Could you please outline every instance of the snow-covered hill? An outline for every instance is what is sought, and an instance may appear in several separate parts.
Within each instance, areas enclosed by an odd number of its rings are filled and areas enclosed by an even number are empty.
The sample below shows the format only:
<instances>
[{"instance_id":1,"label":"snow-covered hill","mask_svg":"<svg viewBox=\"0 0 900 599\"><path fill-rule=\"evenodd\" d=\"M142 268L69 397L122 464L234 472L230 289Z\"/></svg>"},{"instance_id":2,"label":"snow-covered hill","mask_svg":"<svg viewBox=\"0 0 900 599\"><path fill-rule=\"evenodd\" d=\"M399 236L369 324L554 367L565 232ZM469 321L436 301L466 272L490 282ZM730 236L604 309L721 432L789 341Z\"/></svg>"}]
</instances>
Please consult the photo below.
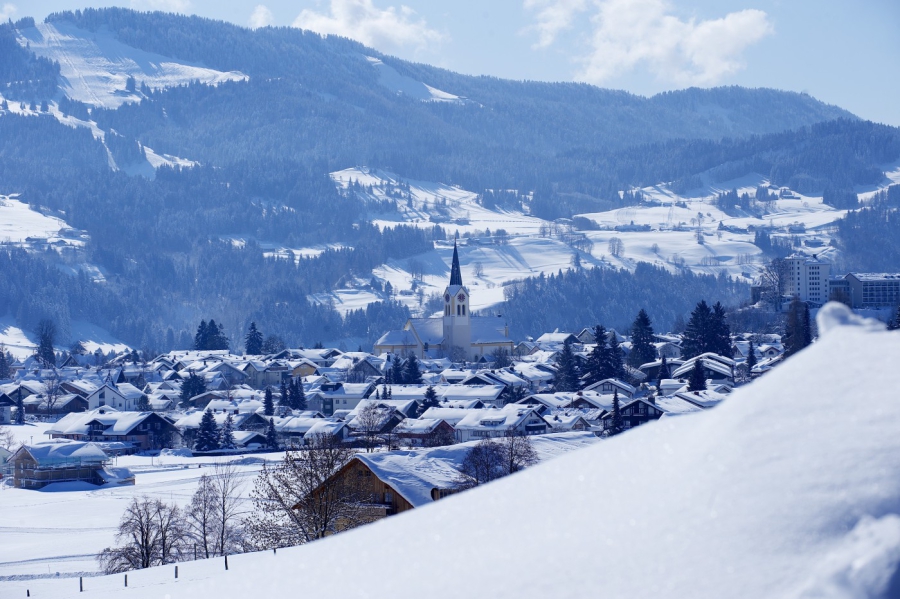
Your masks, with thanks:
<instances>
[{"instance_id":1,"label":"snow-covered hill","mask_svg":"<svg viewBox=\"0 0 900 599\"><path fill-rule=\"evenodd\" d=\"M666 183L640 189L644 203L606 212L577 215L594 222L599 230L576 230L568 223L552 223L522 212L486 208L479 203L479 193L451 185L409 179L383 170L360 167L331 173L333 181L347 193L356 193L373 208L372 220L381 227L403 224L429 228L437 224L451 233L472 237L460 241L460 259L466 281L472 290L473 309L486 309L503 302L503 285L515 279L572 268L576 258L581 267L606 266L633 270L639 262L653 263L674 272L685 269L704 274L726 274L752 283L769 260L754 243L755 229L765 228L775 237L799 242L798 251L835 258L831 225L846 213L822 203L822 197L791 193L791 197L771 201L764 216L726 214L715 205L718 194L733 190L753 196L758 186L769 186L768 178L754 173L732 180L706 184L701 188L679 195ZM426 313L423 301L446 286L453 243L437 244L434 251L404 260L393 260L373 270L376 278L391 284L399 300L407 304L414 313ZM352 286L310 297L317 302L332 304L343 313L386 298L368 287L369 279L362 277ZM900 181L900 164L885 165L886 178L881 185L857 189L863 202L885 186ZM271 255L309 255L316 248L274 248ZM609 241L620 239L621 252L614 256ZM377 212L386 201L396 204L396 210ZM507 232L501 241L484 233ZM527 209L531 196L522 194L523 206ZM572 242L585 236L593 245ZM698 243L698 228L704 243Z\"/></svg>"},{"instance_id":2,"label":"snow-covered hill","mask_svg":"<svg viewBox=\"0 0 900 599\"><path fill-rule=\"evenodd\" d=\"M123 589L122 576L87 579L84 597L211 597L282 596L301 588L304 596L377 597L552 597L560 599L588 597L669 598L856 598L896 597L900 542L900 462L892 458L900 452L900 405L889 391L900 385L898 332L876 332L834 303L819 313L824 338L771 373L738 391L715 409L686 418L664 419L497 482L305 547L230 557L227 572L221 559L181 564L178 582L171 566L130 573L128 590ZM71 597L74 581L29 581L33 597ZM25 582L10 583L10 591L24 595Z\"/></svg>"},{"instance_id":3,"label":"snow-covered hill","mask_svg":"<svg viewBox=\"0 0 900 599\"><path fill-rule=\"evenodd\" d=\"M111 351L122 352L131 349L128 345L116 338L106 330L96 325L81 320L77 320L70 323L69 337L72 342L81 341L83 346L91 354L98 349L105 354ZM12 316L1 316L0 321L0 344L7 351L17 358L24 359L34 354L38 346L36 334L24 331L16 323ZM68 349L68 347L60 345L55 348L59 351Z\"/></svg>"},{"instance_id":4,"label":"snow-covered hill","mask_svg":"<svg viewBox=\"0 0 900 599\"><path fill-rule=\"evenodd\" d=\"M71 98L90 105L116 108L124 103L140 100L140 86L143 82L152 89L170 87L195 81L210 84L247 79L245 74L236 71L223 72L136 49L118 41L114 35L103 29L96 32L85 31L67 22L37 23L35 27L21 29L19 41L40 56L48 58L60 64L63 91ZM133 76L137 83L137 92L126 91L126 80Z\"/></svg>"}]
</instances>

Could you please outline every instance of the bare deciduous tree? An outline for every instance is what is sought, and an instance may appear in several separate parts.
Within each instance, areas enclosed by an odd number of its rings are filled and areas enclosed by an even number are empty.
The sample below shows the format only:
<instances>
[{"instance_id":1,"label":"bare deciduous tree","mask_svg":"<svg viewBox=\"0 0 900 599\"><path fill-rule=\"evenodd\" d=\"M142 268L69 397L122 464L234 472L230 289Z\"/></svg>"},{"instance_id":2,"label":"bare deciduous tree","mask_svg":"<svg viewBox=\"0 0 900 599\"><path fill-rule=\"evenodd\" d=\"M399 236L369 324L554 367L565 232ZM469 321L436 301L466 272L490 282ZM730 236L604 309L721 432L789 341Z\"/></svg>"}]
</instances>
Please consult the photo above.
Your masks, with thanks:
<instances>
[{"instance_id":1,"label":"bare deciduous tree","mask_svg":"<svg viewBox=\"0 0 900 599\"><path fill-rule=\"evenodd\" d=\"M503 466L505 474L512 474L537 463L538 457L528 436L522 434L510 429L499 442L503 457Z\"/></svg>"},{"instance_id":2,"label":"bare deciduous tree","mask_svg":"<svg viewBox=\"0 0 900 599\"><path fill-rule=\"evenodd\" d=\"M240 552L242 539L240 523L241 512L240 505L240 494L243 483L239 473L233 464L216 464L213 475L203 475L189 506L185 510L185 517L190 534L201 556L206 558Z\"/></svg>"},{"instance_id":3,"label":"bare deciduous tree","mask_svg":"<svg viewBox=\"0 0 900 599\"><path fill-rule=\"evenodd\" d=\"M367 453L371 453L378 444L378 436L384 425L385 419L389 410L384 406L375 402L366 402L358 412L354 422L356 430L362 437L365 449Z\"/></svg>"},{"instance_id":4,"label":"bare deciduous tree","mask_svg":"<svg viewBox=\"0 0 900 599\"><path fill-rule=\"evenodd\" d=\"M177 506L165 504L159 500L144 496L132 500L121 519L116 537L117 541L123 542L120 546L106 548L98 556L102 570L109 574L176 562L180 560L186 546L187 532L182 512Z\"/></svg>"},{"instance_id":5,"label":"bare deciduous tree","mask_svg":"<svg viewBox=\"0 0 900 599\"><path fill-rule=\"evenodd\" d=\"M0 426L0 448L7 449L5 450L13 451L15 444L17 446L15 436L11 428L4 426Z\"/></svg>"},{"instance_id":6,"label":"bare deciduous tree","mask_svg":"<svg viewBox=\"0 0 900 599\"><path fill-rule=\"evenodd\" d=\"M61 385L62 381L56 369L54 368L51 375L44 380L45 390L44 394L46 402L47 414L48 418L52 418L53 410L61 397L65 392Z\"/></svg>"},{"instance_id":7,"label":"bare deciduous tree","mask_svg":"<svg viewBox=\"0 0 900 599\"><path fill-rule=\"evenodd\" d=\"M495 440L487 439L480 442L470 449L459 468L460 475L457 481L457 486L462 489L478 486L519 471L536 463L538 458L529 438L511 429L501 438Z\"/></svg>"},{"instance_id":8,"label":"bare deciduous tree","mask_svg":"<svg viewBox=\"0 0 900 599\"><path fill-rule=\"evenodd\" d=\"M785 294L788 276L788 267L785 261L780 258L776 258L769 263L760 275L761 297L764 302L775 308L780 307L782 298Z\"/></svg>"},{"instance_id":9,"label":"bare deciduous tree","mask_svg":"<svg viewBox=\"0 0 900 599\"><path fill-rule=\"evenodd\" d=\"M351 449L330 435L320 435L308 440L307 448L287 451L284 460L274 465L264 464L250 495L255 509L245 521L249 544L258 549L292 546L310 542L342 529L351 528L367 522L364 502L367 498L359 485L345 477L334 476L355 456Z\"/></svg>"},{"instance_id":10,"label":"bare deciduous tree","mask_svg":"<svg viewBox=\"0 0 900 599\"><path fill-rule=\"evenodd\" d=\"M468 451L459 468L459 476L457 480L457 488L466 489L487 483L504 476L503 469L504 457L499 444L489 439L485 439L478 443Z\"/></svg>"},{"instance_id":11,"label":"bare deciduous tree","mask_svg":"<svg viewBox=\"0 0 900 599\"><path fill-rule=\"evenodd\" d=\"M614 237L609 240L608 245L608 250L611 255L618 258L624 253L624 243L619 237Z\"/></svg>"},{"instance_id":12,"label":"bare deciduous tree","mask_svg":"<svg viewBox=\"0 0 900 599\"><path fill-rule=\"evenodd\" d=\"M196 550L199 549L199 556L205 558L213 557L218 543L215 537L216 521L216 501L215 492L210 477L204 473L200 479L198 487L191 499L191 503L185 510L187 525Z\"/></svg>"}]
</instances>

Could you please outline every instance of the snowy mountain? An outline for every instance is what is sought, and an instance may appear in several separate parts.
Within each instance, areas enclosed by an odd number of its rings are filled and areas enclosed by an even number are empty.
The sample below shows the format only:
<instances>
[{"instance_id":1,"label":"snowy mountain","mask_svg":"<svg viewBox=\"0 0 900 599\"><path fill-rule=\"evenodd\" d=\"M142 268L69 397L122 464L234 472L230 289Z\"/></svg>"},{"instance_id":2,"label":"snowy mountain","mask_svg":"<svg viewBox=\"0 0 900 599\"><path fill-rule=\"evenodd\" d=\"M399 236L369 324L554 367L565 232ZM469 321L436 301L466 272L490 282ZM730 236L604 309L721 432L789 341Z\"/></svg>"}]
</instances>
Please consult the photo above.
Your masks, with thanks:
<instances>
[{"instance_id":1,"label":"snowy mountain","mask_svg":"<svg viewBox=\"0 0 900 599\"><path fill-rule=\"evenodd\" d=\"M122 575L85 579L85 597L244 597L250 594L278 597L301 584L305 595L418 597L422 595L503 597L758 598L873 598L898 596L897 573L900 562L900 468L890 457L900 451L900 406L886 390L900 384L895 364L900 358L896 333L882 331L832 303L818 317L822 339L768 375L737 391L717 408L697 415L661 420L491 484L305 547L230 557L227 572L221 559L180 564L177 582L170 566L129 573L129 590L122 589ZM70 597L74 580L9 583L19 593L29 584L34 597Z\"/></svg>"},{"instance_id":2,"label":"snowy mountain","mask_svg":"<svg viewBox=\"0 0 900 599\"><path fill-rule=\"evenodd\" d=\"M599 265L635 271L640 260L675 273L727 274L748 282L766 260L748 227L764 225L821 252L844 243L831 225L848 207L824 203L826 190L844 198L872 193L898 178L899 130L866 122L804 94L744 88L688 89L647 98L582 84L522 82L467 76L399 60L347 39L286 28L249 29L196 17L115 9L88 9L0 25L0 179L0 194L13 196L91 237L78 261L42 254L56 268L108 281L101 291L104 315L93 308L102 302L46 282L5 299L15 314L52 314L66 303L77 320L90 320L133 346L169 349L189 338L200 319L216 316L237 346L250 319L294 345L348 339L372 341L412 313L426 313L428 296L442 287L448 257L447 234L470 235L460 254L467 279L478 284L475 307L494 307L504 300L504 285L513 279ZM759 215L719 208L715 193L733 189L742 193L762 184L792 188L794 198L772 202ZM345 315L376 303L381 307L359 319L351 327ZM366 286L374 282L396 288L394 297ZM123 312L134 304L143 306L139 318Z\"/></svg>"}]
</instances>

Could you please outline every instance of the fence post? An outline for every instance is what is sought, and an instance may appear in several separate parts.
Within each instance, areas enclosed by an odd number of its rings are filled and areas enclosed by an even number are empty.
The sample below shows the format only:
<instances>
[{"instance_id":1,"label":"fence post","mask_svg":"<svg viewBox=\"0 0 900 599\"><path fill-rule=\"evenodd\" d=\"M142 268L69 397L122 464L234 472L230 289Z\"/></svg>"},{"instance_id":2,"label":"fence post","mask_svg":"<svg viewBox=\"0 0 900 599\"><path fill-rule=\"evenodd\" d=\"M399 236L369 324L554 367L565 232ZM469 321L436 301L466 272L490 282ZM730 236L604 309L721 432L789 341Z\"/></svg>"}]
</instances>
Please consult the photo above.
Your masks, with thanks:
<instances>
[{"instance_id":1,"label":"fence post","mask_svg":"<svg viewBox=\"0 0 900 599\"><path fill-rule=\"evenodd\" d=\"M127 589L128 585L128 576L126 573L124 576L124 585Z\"/></svg>"},{"instance_id":2,"label":"fence post","mask_svg":"<svg viewBox=\"0 0 900 599\"><path fill-rule=\"evenodd\" d=\"M176 564L175 569L175 579L178 579L178 567Z\"/></svg>"},{"instance_id":3,"label":"fence post","mask_svg":"<svg viewBox=\"0 0 900 599\"><path fill-rule=\"evenodd\" d=\"M83 578L81 577L79 577L79 592L83 592Z\"/></svg>"},{"instance_id":4,"label":"fence post","mask_svg":"<svg viewBox=\"0 0 900 599\"><path fill-rule=\"evenodd\" d=\"M226 555L224 557L225 565L225 569L227 572L228 568L228 556Z\"/></svg>"}]
</instances>

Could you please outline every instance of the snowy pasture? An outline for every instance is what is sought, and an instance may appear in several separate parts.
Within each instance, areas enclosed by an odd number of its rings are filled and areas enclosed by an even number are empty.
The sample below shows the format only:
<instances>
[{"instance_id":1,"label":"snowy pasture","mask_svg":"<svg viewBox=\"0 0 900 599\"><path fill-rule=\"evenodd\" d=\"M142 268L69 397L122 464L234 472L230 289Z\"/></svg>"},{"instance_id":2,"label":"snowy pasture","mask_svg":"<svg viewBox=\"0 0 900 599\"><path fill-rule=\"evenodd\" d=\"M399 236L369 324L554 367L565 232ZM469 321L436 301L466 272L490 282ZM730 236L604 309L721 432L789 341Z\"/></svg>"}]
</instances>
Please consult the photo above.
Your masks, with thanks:
<instances>
[{"instance_id":1,"label":"snowy pasture","mask_svg":"<svg viewBox=\"0 0 900 599\"><path fill-rule=\"evenodd\" d=\"M140 94L125 90L128 77L134 77L139 87L142 82L152 88L166 88L196 81L209 84L246 80L246 75L238 72L223 72L133 48L119 41L114 34L104 29L92 33L65 22L52 23L37 23L35 27L21 30L19 41L23 46L27 44L34 53L60 63L63 90L70 98L95 106L117 108L127 102L140 101Z\"/></svg>"},{"instance_id":2,"label":"snowy pasture","mask_svg":"<svg viewBox=\"0 0 900 599\"><path fill-rule=\"evenodd\" d=\"M282 454L275 453L241 457L199 458L172 456L153 457L125 456L115 459L115 466L129 468L135 475L136 485L95 487L86 483L58 483L40 491L23 490L0 484L0 500L3 516L0 532L4 542L0 544L0 588L8 585L11 578L22 578L69 577L81 574L93 575L99 571L95 555L104 548L115 544L116 528L127 504L135 497L146 496L182 506L189 503L202 474L212 474L215 461L234 461L243 481L242 497L246 501L254 479L264 460L280 458ZM43 433L48 425L40 423L10 427L22 442L45 440Z\"/></svg>"}]
</instances>

